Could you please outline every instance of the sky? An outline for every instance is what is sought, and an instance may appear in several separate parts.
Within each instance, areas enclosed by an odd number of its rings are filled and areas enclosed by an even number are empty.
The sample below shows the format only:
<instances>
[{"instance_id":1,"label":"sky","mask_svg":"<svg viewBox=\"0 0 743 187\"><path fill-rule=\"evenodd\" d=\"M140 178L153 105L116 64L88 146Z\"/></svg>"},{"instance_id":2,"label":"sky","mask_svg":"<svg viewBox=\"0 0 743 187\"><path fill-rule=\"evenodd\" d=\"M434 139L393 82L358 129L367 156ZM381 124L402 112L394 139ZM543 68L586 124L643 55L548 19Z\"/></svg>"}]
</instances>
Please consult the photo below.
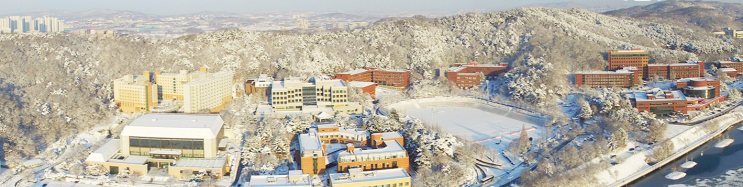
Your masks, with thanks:
<instances>
[{"instance_id":1,"label":"sky","mask_svg":"<svg viewBox=\"0 0 743 187\"><path fill-rule=\"evenodd\" d=\"M593 5L602 4L616 6L631 4L632 6L648 4L658 0L21 0L0 0L0 15L21 13L32 10L58 10L81 11L96 9L105 9L135 11L149 14L166 15L188 14L206 11L220 11L238 13L302 12L332 12L355 13L387 13L442 14L469 11L490 11L503 10L532 4L553 3L570 1L587 5ZM728 2L738 2L742 0L720 0Z\"/></svg>"}]
</instances>

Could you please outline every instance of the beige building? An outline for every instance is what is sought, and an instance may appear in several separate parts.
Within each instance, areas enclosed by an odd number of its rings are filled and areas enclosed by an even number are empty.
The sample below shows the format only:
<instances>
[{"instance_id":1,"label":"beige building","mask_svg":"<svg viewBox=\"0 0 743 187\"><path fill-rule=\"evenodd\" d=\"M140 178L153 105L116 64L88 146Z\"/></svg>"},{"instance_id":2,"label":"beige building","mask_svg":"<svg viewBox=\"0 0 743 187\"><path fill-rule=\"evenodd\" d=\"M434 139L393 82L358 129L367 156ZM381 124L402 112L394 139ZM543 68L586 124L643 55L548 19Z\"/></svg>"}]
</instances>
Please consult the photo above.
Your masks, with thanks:
<instances>
[{"instance_id":1,"label":"beige building","mask_svg":"<svg viewBox=\"0 0 743 187\"><path fill-rule=\"evenodd\" d=\"M311 180L308 174L303 174L301 170L290 170L288 175L250 175L250 182L249 186L252 187L312 187Z\"/></svg>"},{"instance_id":2,"label":"beige building","mask_svg":"<svg viewBox=\"0 0 743 187\"><path fill-rule=\"evenodd\" d=\"M358 167L353 169L350 169L348 173L334 173L329 175L331 187L364 187L373 186L396 187L406 187L411 186L411 177L404 169L400 168L387 169L371 171L364 171Z\"/></svg>"},{"instance_id":3,"label":"beige building","mask_svg":"<svg viewBox=\"0 0 743 187\"><path fill-rule=\"evenodd\" d=\"M303 82L297 78L287 78L282 81L274 81L271 86L271 95L269 102L275 111L300 111L318 108L331 108L335 112L341 112L357 114L362 112L362 107L357 103L348 103L348 86L341 80L334 80L327 77L316 77L311 79L307 82Z\"/></svg>"},{"instance_id":4,"label":"beige building","mask_svg":"<svg viewBox=\"0 0 743 187\"><path fill-rule=\"evenodd\" d=\"M728 27L723 29L725 31L723 31L726 35L730 35L734 37L735 38L743 38L743 30L738 30L732 29Z\"/></svg>"},{"instance_id":5,"label":"beige building","mask_svg":"<svg viewBox=\"0 0 743 187\"><path fill-rule=\"evenodd\" d=\"M166 114L145 114L135 120L124 128L119 139L113 139L91 154L84 162L88 165L100 164L113 174L126 170L143 174L154 168L167 168L171 176L178 178L185 172L193 172L201 170L221 176L228 172L227 162L228 158L219 152L220 145L226 144L227 139L224 139L223 120L219 115L188 115Z\"/></svg>"},{"instance_id":6,"label":"beige building","mask_svg":"<svg viewBox=\"0 0 743 187\"><path fill-rule=\"evenodd\" d=\"M118 108L124 112L132 113L137 112L150 112L150 109L158 105L158 86L150 82L150 76L149 72L144 72L142 76L125 75L124 77L114 80L114 102L117 104Z\"/></svg>"},{"instance_id":7,"label":"beige building","mask_svg":"<svg viewBox=\"0 0 743 187\"><path fill-rule=\"evenodd\" d=\"M232 84L233 74L228 72L207 73L207 68L203 68L198 72L189 72L186 70L182 70L178 73L162 73L156 72L156 81L160 90L160 95L163 100L168 100L183 101L183 112L188 113L195 113L204 109L208 109L212 112L219 112L224 108L225 104L232 101Z\"/></svg>"}]
</instances>

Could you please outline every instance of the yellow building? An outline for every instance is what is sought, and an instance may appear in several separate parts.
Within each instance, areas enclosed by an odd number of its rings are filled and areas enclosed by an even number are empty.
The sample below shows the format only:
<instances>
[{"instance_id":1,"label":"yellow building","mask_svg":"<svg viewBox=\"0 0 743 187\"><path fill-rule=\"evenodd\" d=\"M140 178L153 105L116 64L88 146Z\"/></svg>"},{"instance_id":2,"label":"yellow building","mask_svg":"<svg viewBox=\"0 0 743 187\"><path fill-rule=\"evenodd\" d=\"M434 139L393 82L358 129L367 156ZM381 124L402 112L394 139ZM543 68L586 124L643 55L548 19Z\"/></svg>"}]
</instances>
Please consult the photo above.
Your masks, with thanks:
<instances>
[{"instance_id":1,"label":"yellow building","mask_svg":"<svg viewBox=\"0 0 743 187\"><path fill-rule=\"evenodd\" d=\"M179 178L186 172L197 172L201 170L211 174L222 176L229 171L227 160L229 160L225 153L218 150L228 141L224 138L223 119L218 115L188 115L166 114L145 114L123 128L119 140L114 138L89 155L85 161L86 165L102 165L111 175L125 170L145 174L150 170L156 168L165 168L171 176Z\"/></svg>"},{"instance_id":2,"label":"yellow building","mask_svg":"<svg viewBox=\"0 0 743 187\"><path fill-rule=\"evenodd\" d=\"M149 72L144 72L142 76L127 75L119 79L114 80L114 102L117 103L119 109L125 112L131 113L136 112L149 112L151 108L158 105L158 86L151 83Z\"/></svg>"},{"instance_id":3,"label":"yellow building","mask_svg":"<svg viewBox=\"0 0 743 187\"><path fill-rule=\"evenodd\" d=\"M743 30L738 30L732 29L728 27L729 28L724 28L724 32L726 35L730 35L734 37L735 38L743 38Z\"/></svg>"},{"instance_id":4,"label":"yellow building","mask_svg":"<svg viewBox=\"0 0 743 187\"><path fill-rule=\"evenodd\" d=\"M411 177L405 170L401 168L387 169L371 171L364 171L359 168L349 169L349 173L334 173L329 175L331 187L370 187L374 186L397 187L406 187L411 186Z\"/></svg>"},{"instance_id":5,"label":"yellow building","mask_svg":"<svg viewBox=\"0 0 743 187\"><path fill-rule=\"evenodd\" d=\"M208 109L212 112L219 112L224 108L225 104L232 101L232 84L233 74L228 72L207 73L207 68L201 68L200 72L192 72L190 73L186 70L181 70L178 74L172 73L162 73L156 72L156 81L161 92L161 99L167 100L183 101L183 112L188 113L195 113L204 109Z\"/></svg>"}]
</instances>

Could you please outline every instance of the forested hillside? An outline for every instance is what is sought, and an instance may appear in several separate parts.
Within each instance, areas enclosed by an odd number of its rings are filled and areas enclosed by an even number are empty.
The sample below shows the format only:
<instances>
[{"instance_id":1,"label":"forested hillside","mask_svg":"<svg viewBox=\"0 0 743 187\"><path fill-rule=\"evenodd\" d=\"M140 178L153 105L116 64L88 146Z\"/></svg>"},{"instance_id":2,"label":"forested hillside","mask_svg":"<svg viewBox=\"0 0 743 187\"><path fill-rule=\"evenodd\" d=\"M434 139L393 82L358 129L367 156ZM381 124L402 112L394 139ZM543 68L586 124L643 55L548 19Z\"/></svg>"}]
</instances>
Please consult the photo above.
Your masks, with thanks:
<instances>
[{"instance_id":1,"label":"forested hillside","mask_svg":"<svg viewBox=\"0 0 743 187\"><path fill-rule=\"evenodd\" d=\"M612 49L643 48L650 51L652 63L670 63L688 59L710 61L728 58L730 54L738 52L739 41L683 27L631 18L619 18L576 9L521 8L500 12L467 14L438 18L415 17L408 19L389 19L380 21L363 30L306 34L279 32L226 31L188 36L171 40L162 40L133 37L97 38L64 33L45 35L0 35L0 105L4 106L0 111L0 139L7 160L13 162L22 157L32 156L60 138L67 137L103 122L116 113L112 100L112 80L127 74L139 74L145 71L161 70L171 72L182 69L195 70L201 67L209 67L211 71L235 71L237 83L261 73L274 75L278 79L289 76L307 77L365 67L377 67L393 69L410 69L413 73L412 82L434 78L436 69L446 67L450 64L468 62L511 64L511 71L498 81L502 87L490 89L493 93L531 104L543 103L554 104L550 99L561 97L573 87L568 75L573 72L587 70L603 70L606 65L603 54Z\"/></svg>"}]
</instances>

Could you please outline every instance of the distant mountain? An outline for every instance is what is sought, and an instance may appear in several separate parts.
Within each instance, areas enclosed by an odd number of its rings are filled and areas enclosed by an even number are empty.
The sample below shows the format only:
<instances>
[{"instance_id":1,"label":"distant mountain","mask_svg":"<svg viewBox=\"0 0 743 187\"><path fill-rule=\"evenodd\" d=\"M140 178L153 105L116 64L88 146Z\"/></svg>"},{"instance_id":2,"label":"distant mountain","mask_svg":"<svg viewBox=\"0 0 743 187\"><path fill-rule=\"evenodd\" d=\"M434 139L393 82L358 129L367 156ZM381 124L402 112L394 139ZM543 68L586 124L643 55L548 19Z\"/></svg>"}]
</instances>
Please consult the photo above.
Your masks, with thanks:
<instances>
[{"instance_id":1,"label":"distant mountain","mask_svg":"<svg viewBox=\"0 0 743 187\"><path fill-rule=\"evenodd\" d=\"M664 1L645 6L637 6L629 8L610 11L603 13L607 15L626 17L630 17L643 20L657 22L661 22L678 25L695 25L707 30L719 30L724 27L743 28L743 4L735 3L713 2L698 2L676 1Z\"/></svg>"},{"instance_id":2,"label":"distant mountain","mask_svg":"<svg viewBox=\"0 0 743 187\"><path fill-rule=\"evenodd\" d=\"M56 17L65 20L75 20L98 19L112 19L116 18L139 19L143 19L145 20L158 18L159 16L151 14L147 14L139 12L133 11L124 11L104 9L91 9L93 10L81 11L77 12L62 10L32 10L25 12L2 15L5 16L11 16L15 15L36 17L47 16Z\"/></svg>"},{"instance_id":3,"label":"distant mountain","mask_svg":"<svg viewBox=\"0 0 743 187\"><path fill-rule=\"evenodd\" d=\"M605 5L601 4L597 5L589 5L572 2L558 2L556 3L544 3L532 4L524 6L522 7L540 7L553 8L568 9L572 8L585 9L594 12L602 12L624 8L630 7L631 6L635 4L627 4L622 6L614 5L616 6L609 5Z\"/></svg>"}]
</instances>

